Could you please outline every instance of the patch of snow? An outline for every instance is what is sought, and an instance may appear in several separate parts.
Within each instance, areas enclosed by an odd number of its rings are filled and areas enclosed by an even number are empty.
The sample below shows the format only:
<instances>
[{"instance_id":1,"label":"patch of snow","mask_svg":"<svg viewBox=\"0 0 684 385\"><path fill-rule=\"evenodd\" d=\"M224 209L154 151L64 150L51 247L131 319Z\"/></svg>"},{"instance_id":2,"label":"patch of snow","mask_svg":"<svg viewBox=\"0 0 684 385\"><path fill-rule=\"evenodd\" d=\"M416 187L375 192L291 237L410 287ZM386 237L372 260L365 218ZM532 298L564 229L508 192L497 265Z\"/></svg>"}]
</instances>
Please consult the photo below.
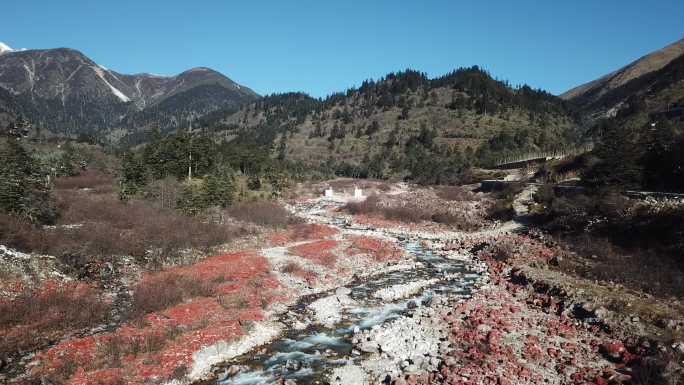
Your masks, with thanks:
<instances>
[{"instance_id":1,"label":"patch of snow","mask_svg":"<svg viewBox=\"0 0 684 385\"><path fill-rule=\"evenodd\" d=\"M23 66L27 72L29 76L29 81L31 84L33 89L33 87L35 74L34 73L25 63Z\"/></svg>"},{"instance_id":2,"label":"patch of snow","mask_svg":"<svg viewBox=\"0 0 684 385\"><path fill-rule=\"evenodd\" d=\"M96 73L111 90L115 96L116 96L123 102L130 102L130 98L128 97L119 90L109 83L106 79L104 75L103 69L99 67L91 67Z\"/></svg>"},{"instance_id":3,"label":"patch of snow","mask_svg":"<svg viewBox=\"0 0 684 385\"><path fill-rule=\"evenodd\" d=\"M11 52L15 50L13 49L6 44L2 42L0 42L0 54L6 53L7 52Z\"/></svg>"}]
</instances>

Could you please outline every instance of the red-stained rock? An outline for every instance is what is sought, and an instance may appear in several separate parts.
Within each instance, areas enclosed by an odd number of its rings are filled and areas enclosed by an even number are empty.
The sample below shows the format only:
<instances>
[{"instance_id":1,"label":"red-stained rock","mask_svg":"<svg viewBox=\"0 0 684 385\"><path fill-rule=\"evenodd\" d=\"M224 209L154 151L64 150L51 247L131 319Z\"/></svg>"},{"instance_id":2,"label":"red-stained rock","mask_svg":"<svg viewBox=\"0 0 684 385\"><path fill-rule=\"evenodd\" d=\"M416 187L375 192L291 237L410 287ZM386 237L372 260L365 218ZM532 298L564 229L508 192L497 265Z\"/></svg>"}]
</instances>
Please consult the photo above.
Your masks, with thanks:
<instances>
[{"instance_id":1,"label":"red-stained rock","mask_svg":"<svg viewBox=\"0 0 684 385\"><path fill-rule=\"evenodd\" d=\"M332 250L338 246L339 242L332 240L319 240L295 246L288 249L289 253L311 260L324 266L331 267L335 265L337 258Z\"/></svg>"},{"instance_id":2,"label":"red-stained rock","mask_svg":"<svg viewBox=\"0 0 684 385\"><path fill-rule=\"evenodd\" d=\"M351 246L346 250L349 255L363 254L367 254L373 257L377 261L386 261L395 259L402 255L402 250L393 242L388 241L377 238L365 236L350 236L349 238L352 242Z\"/></svg>"},{"instance_id":3,"label":"red-stained rock","mask_svg":"<svg viewBox=\"0 0 684 385\"><path fill-rule=\"evenodd\" d=\"M605 343L600 346L600 352L609 358L615 361L622 361L622 353L626 351L625 347L622 343L616 342L618 343Z\"/></svg>"}]
</instances>

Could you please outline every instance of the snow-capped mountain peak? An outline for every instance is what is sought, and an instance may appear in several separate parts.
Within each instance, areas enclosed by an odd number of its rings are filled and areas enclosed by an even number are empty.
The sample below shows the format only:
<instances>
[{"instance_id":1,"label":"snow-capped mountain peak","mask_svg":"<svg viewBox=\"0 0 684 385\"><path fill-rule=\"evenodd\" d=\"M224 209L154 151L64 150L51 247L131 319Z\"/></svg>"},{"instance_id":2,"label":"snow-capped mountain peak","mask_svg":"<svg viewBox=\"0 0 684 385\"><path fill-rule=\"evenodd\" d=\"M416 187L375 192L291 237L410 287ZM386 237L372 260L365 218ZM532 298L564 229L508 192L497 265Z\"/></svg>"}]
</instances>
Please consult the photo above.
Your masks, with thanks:
<instances>
[{"instance_id":1,"label":"snow-capped mountain peak","mask_svg":"<svg viewBox=\"0 0 684 385\"><path fill-rule=\"evenodd\" d=\"M13 49L6 44L2 42L0 42L0 54L7 52L15 51Z\"/></svg>"}]
</instances>

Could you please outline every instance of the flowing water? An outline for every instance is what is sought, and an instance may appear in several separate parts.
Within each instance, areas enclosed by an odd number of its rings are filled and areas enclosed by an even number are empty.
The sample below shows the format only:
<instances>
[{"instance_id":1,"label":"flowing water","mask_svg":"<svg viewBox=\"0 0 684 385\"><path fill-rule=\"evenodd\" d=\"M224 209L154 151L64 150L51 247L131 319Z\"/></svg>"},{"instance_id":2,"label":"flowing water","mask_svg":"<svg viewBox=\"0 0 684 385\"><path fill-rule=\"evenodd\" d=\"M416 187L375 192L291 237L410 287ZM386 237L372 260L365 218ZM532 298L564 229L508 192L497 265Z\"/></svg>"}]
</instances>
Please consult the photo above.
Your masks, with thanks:
<instances>
[{"instance_id":1,"label":"flowing water","mask_svg":"<svg viewBox=\"0 0 684 385\"><path fill-rule=\"evenodd\" d=\"M277 379L293 379L298 385L325 383L326 373L335 366L346 364L348 359L362 360L364 353L355 350L352 343L354 332L371 328L410 313L419 306L428 306L434 295L445 294L453 298L467 298L479 275L469 270L467 261L451 260L435 255L415 242L400 241L401 246L420 263L418 267L383 273L356 281L346 286L351 292L350 296L358 305L342 312L342 319L332 327L312 324L302 331L292 328L277 340L256 352L251 352L235 359L224 365L243 365L250 368L230 377L225 373L219 373L214 385L258 385L275 384ZM374 295L378 290L399 284L428 280L437 280L409 298L393 301L384 301ZM290 313L303 320L307 317L306 306L317 299L334 293L329 292L302 298ZM285 323L293 322L290 317Z\"/></svg>"}]
</instances>

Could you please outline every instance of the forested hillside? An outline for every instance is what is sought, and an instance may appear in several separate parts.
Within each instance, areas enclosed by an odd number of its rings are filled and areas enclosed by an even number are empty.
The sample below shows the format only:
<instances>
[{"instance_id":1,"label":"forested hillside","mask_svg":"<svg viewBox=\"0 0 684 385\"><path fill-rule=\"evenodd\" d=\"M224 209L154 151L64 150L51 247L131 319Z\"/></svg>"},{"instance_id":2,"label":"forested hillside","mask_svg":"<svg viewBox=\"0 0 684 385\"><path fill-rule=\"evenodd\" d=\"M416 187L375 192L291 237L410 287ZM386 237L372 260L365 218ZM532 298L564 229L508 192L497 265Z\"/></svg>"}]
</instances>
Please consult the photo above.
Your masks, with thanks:
<instances>
[{"instance_id":1,"label":"forested hillside","mask_svg":"<svg viewBox=\"0 0 684 385\"><path fill-rule=\"evenodd\" d=\"M600 160L587 175L588 182L601 185L617 185L637 189L646 189L658 191L684 191L684 79L684 54L660 70L639 77L603 95L591 108L600 109L609 105L620 105L614 117L603 119L596 124L590 132L600 140L600 144L594 153Z\"/></svg>"},{"instance_id":2,"label":"forested hillside","mask_svg":"<svg viewBox=\"0 0 684 385\"><path fill-rule=\"evenodd\" d=\"M206 116L199 125L220 137L269 147L276 158L283 160L296 160L311 164L326 164L342 175L377 177L405 177L417 181L434 183L447 182L467 166L473 164L489 165L506 156L542 150L560 150L582 140L579 121L564 101L548 93L525 86L513 87L506 82L495 79L487 72L476 67L462 68L443 76L431 79L421 72L410 70L390 74L377 81L367 80L359 87L318 100L300 92L271 95L238 109L223 110Z\"/></svg>"}]
</instances>

